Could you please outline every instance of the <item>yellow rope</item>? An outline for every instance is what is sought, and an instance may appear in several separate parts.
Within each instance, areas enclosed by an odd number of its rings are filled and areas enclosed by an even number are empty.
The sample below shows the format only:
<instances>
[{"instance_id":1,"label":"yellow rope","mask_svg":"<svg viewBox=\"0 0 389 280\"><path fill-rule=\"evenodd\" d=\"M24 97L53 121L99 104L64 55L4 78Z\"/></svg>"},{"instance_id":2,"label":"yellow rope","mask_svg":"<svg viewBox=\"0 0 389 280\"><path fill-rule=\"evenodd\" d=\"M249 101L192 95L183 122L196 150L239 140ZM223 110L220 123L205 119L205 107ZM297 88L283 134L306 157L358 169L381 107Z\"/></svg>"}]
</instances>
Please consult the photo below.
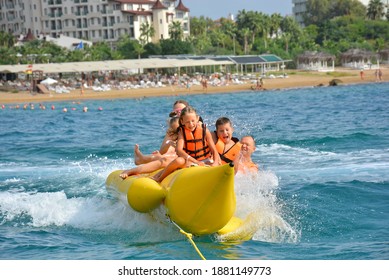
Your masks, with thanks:
<instances>
[{"instance_id":1,"label":"yellow rope","mask_svg":"<svg viewBox=\"0 0 389 280\"><path fill-rule=\"evenodd\" d=\"M205 258L200 251L195 243L192 238L194 236L190 233L188 233L186 232L178 226L175 222L171 221L180 231L180 233L186 236L192 245L195 249L198 254L202 260L206 260Z\"/></svg>"}]
</instances>

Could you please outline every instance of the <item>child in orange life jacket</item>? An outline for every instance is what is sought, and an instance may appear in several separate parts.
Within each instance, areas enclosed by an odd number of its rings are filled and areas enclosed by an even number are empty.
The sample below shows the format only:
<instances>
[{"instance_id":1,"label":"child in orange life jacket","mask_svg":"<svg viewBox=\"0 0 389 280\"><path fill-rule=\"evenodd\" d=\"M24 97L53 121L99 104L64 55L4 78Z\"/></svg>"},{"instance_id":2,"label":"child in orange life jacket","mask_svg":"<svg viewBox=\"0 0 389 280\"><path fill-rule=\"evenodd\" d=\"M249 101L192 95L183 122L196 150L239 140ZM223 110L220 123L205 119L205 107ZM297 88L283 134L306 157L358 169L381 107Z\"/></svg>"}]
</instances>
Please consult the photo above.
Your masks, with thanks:
<instances>
[{"instance_id":1,"label":"child in orange life jacket","mask_svg":"<svg viewBox=\"0 0 389 280\"><path fill-rule=\"evenodd\" d=\"M154 153L150 155L143 155L139 149L139 145L135 145L134 152L135 150L135 162L138 166L134 168L128 170L124 170L119 176L124 179L129 176L139 174L150 173L167 166L172 161L178 157L175 150L178 134L179 121L179 117L174 117L170 119L170 126L166 134L171 142L167 151L163 154L158 153Z\"/></svg>"},{"instance_id":2,"label":"child in orange life jacket","mask_svg":"<svg viewBox=\"0 0 389 280\"><path fill-rule=\"evenodd\" d=\"M157 182L161 182L163 179L174 171L178 169L193 165L193 164L203 166L207 164L214 166L220 165L221 162L220 157L217 151L210 132L207 127L198 119L200 118L193 107L189 106L182 110L180 117L181 126L179 130L176 151L179 157L174 160L163 170L153 177Z\"/></svg>"},{"instance_id":3,"label":"child in orange life jacket","mask_svg":"<svg viewBox=\"0 0 389 280\"><path fill-rule=\"evenodd\" d=\"M233 162L238 161L242 146L238 138L233 137L234 130L231 121L226 117L222 117L217 120L215 125L216 131L212 133L213 139L217 150L221 159L222 164ZM235 173L237 172L237 168L235 168Z\"/></svg>"},{"instance_id":4,"label":"child in orange life jacket","mask_svg":"<svg viewBox=\"0 0 389 280\"><path fill-rule=\"evenodd\" d=\"M243 136L240 142L242 146L241 149L240 153L235 162L235 167L238 173L239 172L245 174L258 172L258 165L253 162L251 158L251 156L254 152L256 147L254 138L251 136Z\"/></svg>"}]
</instances>

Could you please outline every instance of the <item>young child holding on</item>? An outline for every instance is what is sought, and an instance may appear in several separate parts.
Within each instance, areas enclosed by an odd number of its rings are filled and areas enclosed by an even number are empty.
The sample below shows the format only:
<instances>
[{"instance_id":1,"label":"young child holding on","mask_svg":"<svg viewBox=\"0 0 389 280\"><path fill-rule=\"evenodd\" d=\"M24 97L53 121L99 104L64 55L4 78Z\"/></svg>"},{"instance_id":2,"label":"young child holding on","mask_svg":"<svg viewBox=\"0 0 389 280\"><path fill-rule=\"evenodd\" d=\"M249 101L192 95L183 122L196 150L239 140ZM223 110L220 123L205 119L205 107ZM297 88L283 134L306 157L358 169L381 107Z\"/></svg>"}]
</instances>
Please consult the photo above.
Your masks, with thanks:
<instances>
[{"instance_id":1,"label":"young child holding on","mask_svg":"<svg viewBox=\"0 0 389 280\"><path fill-rule=\"evenodd\" d=\"M175 101L173 105L173 109L169 116L169 127L166 132L165 136L161 144L160 149L155 151L148 155L144 155L140 150L138 144L135 145L134 150L134 160L136 165L144 164L155 160L160 158L162 155L166 154L175 155L175 149L177 138L177 129L179 125L179 117L182 109L190 104L186 101L181 99Z\"/></svg>"},{"instance_id":2,"label":"young child holding on","mask_svg":"<svg viewBox=\"0 0 389 280\"><path fill-rule=\"evenodd\" d=\"M241 173L245 174L254 173L258 172L258 165L253 162L251 158L251 156L254 152L256 147L254 138L251 136L243 136L240 142L242 146L241 149L239 156L238 156L236 161L234 161L236 170Z\"/></svg>"},{"instance_id":3,"label":"young child holding on","mask_svg":"<svg viewBox=\"0 0 389 280\"><path fill-rule=\"evenodd\" d=\"M181 111L180 120L181 125L179 129L176 150L178 157L169 164L168 166L153 177L157 182L161 182L163 179L174 171L178 169L193 165L198 165L202 166L207 165L215 166L220 165L221 162L220 157L217 151L210 132L207 127L203 123L199 121L200 118L194 108L190 106L188 106Z\"/></svg>"},{"instance_id":4,"label":"young child holding on","mask_svg":"<svg viewBox=\"0 0 389 280\"><path fill-rule=\"evenodd\" d=\"M165 156L176 156L176 152L175 149L177 141L178 133L179 121L179 117L172 117L169 121L169 127L167 130L159 151L155 151L151 154L145 155L140 151L138 143L134 146L134 160L136 165L144 164L161 158Z\"/></svg>"},{"instance_id":5,"label":"young child holding on","mask_svg":"<svg viewBox=\"0 0 389 280\"><path fill-rule=\"evenodd\" d=\"M134 168L128 170L124 170L119 176L124 179L129 176L139 174L150 173L167 166L172 161L178 157L175 150L178 134L179 121L179 117L171 117L169 126L164 141L169 141L169 146L166 152L162 154L158 152L148 155L143 155L139 149L139 145L135 145L134 151L135 153L135 162L138 166Z\"/></svg>"},{"instance_id":6,"label":"young child holding on","mask_svg":"<svg viewBox=\"0 0 389 280\"><path fill-rule=\"evenodd\" d=\"M238 138L234 137L233 136L234 129L233 128L232 123L228 117L222 117L217 120L215 125L216 131L212 133L212 136L217 150L221 159L222 164L230 163L231 162L235 162L239 155L241 150L241 144Z\"/></svg>"}]
</instances>

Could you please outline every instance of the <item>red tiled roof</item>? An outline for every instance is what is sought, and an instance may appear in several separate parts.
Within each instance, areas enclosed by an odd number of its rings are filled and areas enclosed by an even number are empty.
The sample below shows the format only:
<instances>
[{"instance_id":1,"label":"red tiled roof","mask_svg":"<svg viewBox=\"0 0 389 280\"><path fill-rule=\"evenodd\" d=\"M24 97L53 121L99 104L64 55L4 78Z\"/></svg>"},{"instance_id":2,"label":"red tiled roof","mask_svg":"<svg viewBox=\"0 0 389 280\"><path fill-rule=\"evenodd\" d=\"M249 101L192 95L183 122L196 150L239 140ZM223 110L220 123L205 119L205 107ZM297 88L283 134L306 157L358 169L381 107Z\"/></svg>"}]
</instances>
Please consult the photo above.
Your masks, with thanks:
<instances>
[{"instance_id":1,"label":"red tiled roof","mask_svg":"<svg viewBox=\"0 0 389 280\"><path fill-rule=\"evenodd\" d=\"M159 1L161 0L157 0L153 7L151 8L154 9L168 9Z\"/></svg>"},{"instance_id":2,"label":"red tiled roof","mask_svg":"<svg viewBox=\"0 0 389 280\"><path fill-rule=\"evenodd\" d=\"M128 11L121 11L124 13L128 13L138 15L152 15L152 11L143 11L132 10Z\"/></svg>"},{"instance_id":3,"label":"red tiled roof","mask_svg":"<svg viewBox=\"0 0 389 280\"><path fill-rule=\"evenodd\" d=\"M154 4L154 1L150 0L114 0L114 1L122 3L135 4Z\"/></svg>"},{"instance_id":4,"label":"red tiled roof","mask_svg":"<svg viewBox=\"0 0 389 280\"><path fill-rule=\"evenodd\" d=\"M31 29L28 29L28 32L25 38L24 37L24 41L30 41L35 40L35 37L32 32Z\"/></svg>"},{"instance_id":5,"label":"red tiled roof","mask_svg":"<svg viewBox=\"0 0 389 280\"><path fill-rule=\"evenodd\" d=\"M187 12L191 11L185 6L184 5L182 2L182 0L179 0L179 4L177 5L176 9L179 10L186 12Z\"/></svg>"}]
</instances>

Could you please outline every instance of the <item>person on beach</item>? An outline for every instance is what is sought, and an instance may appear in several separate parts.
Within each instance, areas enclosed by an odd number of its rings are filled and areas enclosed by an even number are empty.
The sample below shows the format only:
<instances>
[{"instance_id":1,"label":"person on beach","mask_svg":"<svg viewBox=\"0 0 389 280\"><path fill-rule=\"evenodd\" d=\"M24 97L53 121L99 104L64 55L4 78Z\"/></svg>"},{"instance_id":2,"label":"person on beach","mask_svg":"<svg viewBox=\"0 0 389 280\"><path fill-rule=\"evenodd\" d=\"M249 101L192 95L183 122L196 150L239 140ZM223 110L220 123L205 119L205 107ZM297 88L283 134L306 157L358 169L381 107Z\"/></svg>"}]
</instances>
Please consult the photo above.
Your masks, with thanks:
<instances>
[{"instance_id":1,"label":"person on beach","mask_svg":"<svg viewBox=\"0 0 389 280\"><path fill-rule=\"evenodd\" d=\"M229 118L225 117L221 117L217 120L215 125L216 129L212 134L216 149L218 151L222 164L233 162L236 167L235 161L237 160L241 150L242 145L239 141L239 139L233 136L234 129L233 128L232 123ZM237 172L237 168L235 168L235 172Z\"/></svg>"},{"instance_id":2,"label":"person on beach","mask_svg":"<svg viewBox=\"0 0 389 280\"><path fill-rule=\"evenodd\" d=\"M261 78L257 78L256 82L256 86L254 88L252 85L251 89L254 90L261 90L265 89L263 87L263 79Z\"/></svg>"},{"instance_id":3,"label":"person on beach","mask_svg":"<svg viewBox=\"0 0 389 280\"><path fill-rule=\"evenodd\" d=\"M241 145L242 145L240 153L236 160L234 161L235 167L237 171L236 173L248 174L253 173L257 173L259 169L257 164L253 162L251 157L254 152L256 147L254 138L251 136L244 136L240 141Z\"/></svg>"},{"instance_id":4,"label":"person on beach","mask_svg":"<svg viewBox=\"0 0 389 280\"><path fill-rule=\"evenodd\" d=\"M182 110L180 117L181 126L179 128L177 144L176 150L178 157L174 160L165 168L154 176L151 178L159 182L160 182L175 170L194 165L204 166L207 165L216 166L221 164L221 160L213 141L211 133L204 123L201 122L199 116L194 108L190 106L188 106Z\"/></svg>"},{"instance_id":5,"label":"person on beach","mask_svg":"<svg viewBox=\"0 0 389 280\"><path fill-rule=\"evenodd\" d=\"M179 121L179 117L172 117L170 120L170 125L168 129L160 150L153 153L149 155L145 155L140 151L138 143L136 144L134 149L135 159L135 164L138 165L137 167L123 171L119 176L124 179L129 176L139 174L150 173L165 167L177 157L175 149L177 141L178 133Z\"/></svg>"},{"instance_id":6,"label":"person on beach","mask_svg":"<svg viewBox=\"0 0 389 280\"><path fill-rule=\"evenodd\" d=\"M203 75L201 82L203 90L203 91L207 92L208 86L208 81L206 77L204 76Z\"/></svg>"}]
</instances>

